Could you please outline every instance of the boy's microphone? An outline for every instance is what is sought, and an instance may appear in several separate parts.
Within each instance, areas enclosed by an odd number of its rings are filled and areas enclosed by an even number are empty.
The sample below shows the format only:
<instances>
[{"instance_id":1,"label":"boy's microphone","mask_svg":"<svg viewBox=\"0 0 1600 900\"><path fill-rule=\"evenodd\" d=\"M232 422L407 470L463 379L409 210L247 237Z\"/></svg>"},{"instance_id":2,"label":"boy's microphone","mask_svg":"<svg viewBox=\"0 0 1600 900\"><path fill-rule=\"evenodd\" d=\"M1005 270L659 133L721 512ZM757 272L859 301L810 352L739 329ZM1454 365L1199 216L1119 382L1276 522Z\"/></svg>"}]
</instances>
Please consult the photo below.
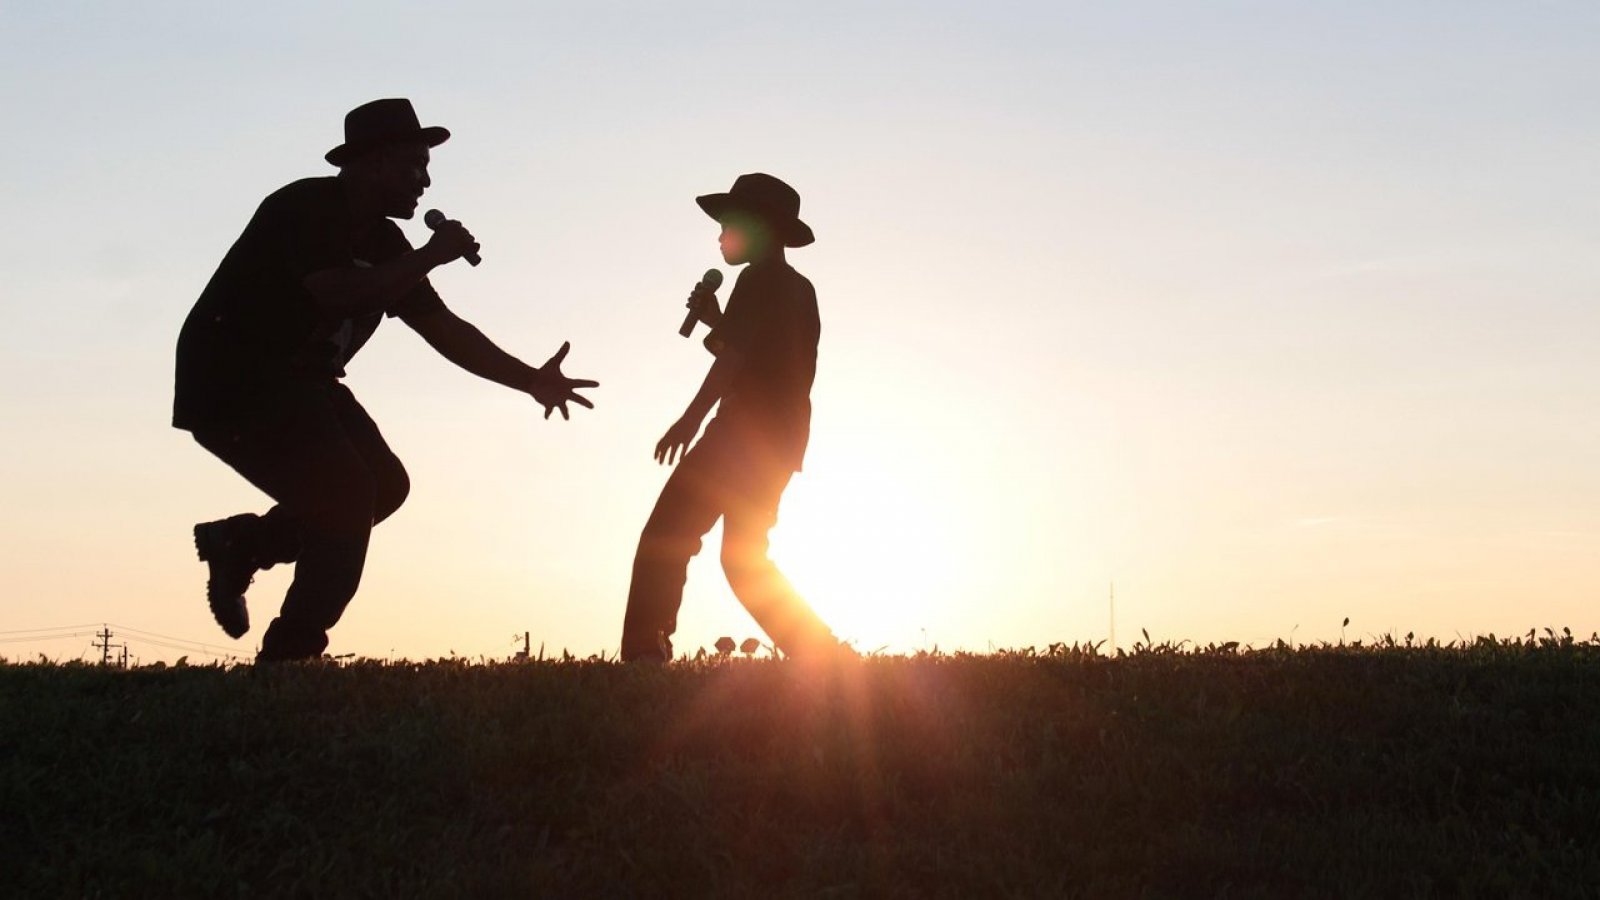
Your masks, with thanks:
<instances>
[{"instance_id":1,"label":"boy's microphone","mask_svg":"<svg viewBox=\"0 0 1600 900\"><path fill-rule=\"evenodd\" d=\"M701 280L696 286L695 291L703 288L714 293L720 286L723 280L723 276L720 270L713 268L706 271ZM698 319L698 311L691 308L684 320L678 334L686 338L690 336Z\"/></svg>"},{"instance_id":2,"label":"boy's microphone","mask_svg":"<svg viewBox=\"0 0 1600 900\"><path fill-rule=\"evenodd\" d=\"M423 220L425 225L431 230L437 230L438 226L447 221L446 216L439 209L428 209L424 215ZM471 266L476 267L481 263L481 257L475 252L466 254L462 256Z\"/></svg>"}]
</instances>

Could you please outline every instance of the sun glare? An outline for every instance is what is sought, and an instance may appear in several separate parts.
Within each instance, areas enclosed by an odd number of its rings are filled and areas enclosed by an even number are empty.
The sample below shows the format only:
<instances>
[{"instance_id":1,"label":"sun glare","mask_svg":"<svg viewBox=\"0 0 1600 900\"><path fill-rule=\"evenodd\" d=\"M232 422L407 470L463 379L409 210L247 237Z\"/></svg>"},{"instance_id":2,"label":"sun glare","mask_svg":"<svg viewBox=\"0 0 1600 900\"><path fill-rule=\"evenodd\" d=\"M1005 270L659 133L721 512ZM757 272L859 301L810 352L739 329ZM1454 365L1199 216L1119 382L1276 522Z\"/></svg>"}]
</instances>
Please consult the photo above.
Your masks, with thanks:
<instances>
[{"instance_id":1,"label":"sun glare","mask_svg":"<svg viewBox=\"0 0 1600 900\"><path fill-rule=\"evenodd\" d=\"M925 631L947 603L946 589L960 560L945 524L949 511L940 511L923 486L901 468L852 466L852 472L808 471L790 488L782 506L780 522L772 534L772 556L795 586L840 637L864 652L883 648L890 652L907 652L925 648Z\"/></svg>"}]
</instances>

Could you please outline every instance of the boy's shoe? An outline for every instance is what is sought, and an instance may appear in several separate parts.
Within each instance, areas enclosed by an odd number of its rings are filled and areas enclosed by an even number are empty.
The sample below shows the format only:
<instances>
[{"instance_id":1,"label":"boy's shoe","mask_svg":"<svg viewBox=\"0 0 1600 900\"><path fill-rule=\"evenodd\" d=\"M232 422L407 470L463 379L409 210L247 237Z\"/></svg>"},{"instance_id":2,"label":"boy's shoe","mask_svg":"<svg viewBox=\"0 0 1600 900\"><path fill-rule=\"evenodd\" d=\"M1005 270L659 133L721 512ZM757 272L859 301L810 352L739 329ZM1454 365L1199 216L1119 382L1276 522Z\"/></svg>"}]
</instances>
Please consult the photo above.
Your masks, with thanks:
<instances>
[{"instance_id":1,"label":"boy's shoe","mask_svg":"<svg viewBox=\"0 0 1600 900\"><path fill-rule=\"evenodd\" d=\"M620 651L620 660L625 663L640 663L648 665L663 665L673 659L673 648L671 640L664 632L657 630L653 640L647 637L642 640L625 634Z\"/></svg>"},{"instance_id":2,"label":"boy's shoe","mask_svg":"<svg viewBox=\"0 0 1600 900\"><path fill-rule=\"evenodd\" d=\"M247 521L256 519L255 515L243 514L219 521L197 524L193 530L195 546L200 560L208 563L207 599L212 615L228 636L237 639L249 631L249 619L244 594L251 583L256 569L255 559L242 533Z\"/></svg>"}]
</instances>

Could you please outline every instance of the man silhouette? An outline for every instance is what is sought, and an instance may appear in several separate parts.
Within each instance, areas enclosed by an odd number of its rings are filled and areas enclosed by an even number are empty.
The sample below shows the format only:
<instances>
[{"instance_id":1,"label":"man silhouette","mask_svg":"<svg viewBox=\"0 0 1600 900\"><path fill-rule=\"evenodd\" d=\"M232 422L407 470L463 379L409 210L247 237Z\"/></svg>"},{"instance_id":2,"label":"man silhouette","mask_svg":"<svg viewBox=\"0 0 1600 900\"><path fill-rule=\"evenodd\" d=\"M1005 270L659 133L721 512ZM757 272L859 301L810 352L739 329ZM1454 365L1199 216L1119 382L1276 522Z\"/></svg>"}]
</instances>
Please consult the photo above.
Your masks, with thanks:
<instances>
[{"instance_id":1,"label":"man silhouette","mask_svg":"<svg viewBox=\"0 0 1600 900\"><path fill-rule=\"evenodd\" d=\"M740 175L729 192L697 197L698 205L722 226L718 244L729 265L747 265L730 293L725 314L709 290L696 289L687 304L713 329L703 343L716 359L685 413L656 444L655 458L669 465L679 460L641 534L634 563L621 644L623 661L664 662L669 659L689 560L700 550L702 538L720 518L723 522L722 567L736 596L783 653L799 658L825 657L840 647L830 630L796 593L768 556L768 532L776 522L781 496L795 471L800 471L809 436L810 401L820 329L815 291L811 283L786 262L785 247L803 247L813 242L812 230L799 218L800 197L790 186L770 174ZM714 404L719 410L698 442L684 454Z\"/></svg>"},{"instance_id":2,"label":"man silhouette","mask_svg":"<svg viewBox=\"0 0 1600 900\"><path fill-rule=\"evenodd\" d=\"M278 614L262 638L258 661L316 658L360 583L371 528L398 509L410 489L406 470L351 392L339 381L347 364L386 317L399 317L449 361L480 377L529 394L549 413L557 408L566 419L568 402L593 407L574 390L598 382L566 378L561 371L567 343L539 369L525 365L448 309L426 279L431 269L478 252L479 244L459 222L443 221L423 247L413 249L392 218L412 218L429 180L430 150L450 137L446 128L421 126L408 99L384 99L357 107L344 118L344 142L325 155L339 174L294 182L267 196L219 266L184 322L177 345L173 423L277 502L265 515L243 514L194 526L195 548L209 567L207 596L212 615L230 637L239 638L250 628L244 594L256 570L294 561L296 574Z\"/></svg>"}]
</instances>

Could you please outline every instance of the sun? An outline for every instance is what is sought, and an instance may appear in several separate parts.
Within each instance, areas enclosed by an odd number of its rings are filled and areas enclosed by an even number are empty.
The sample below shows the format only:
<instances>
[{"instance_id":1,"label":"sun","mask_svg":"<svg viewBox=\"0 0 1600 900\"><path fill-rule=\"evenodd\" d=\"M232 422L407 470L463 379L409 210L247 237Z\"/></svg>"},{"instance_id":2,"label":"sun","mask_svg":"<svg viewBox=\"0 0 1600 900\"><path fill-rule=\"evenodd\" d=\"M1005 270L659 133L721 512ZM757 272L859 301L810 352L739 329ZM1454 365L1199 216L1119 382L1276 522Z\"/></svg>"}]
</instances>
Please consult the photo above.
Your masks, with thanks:
<instances>
[{"instance_id":1,"label":"sun","mask_svg":"<svg viewBox=\"0 0 1600 900\"><path fill-rule=\"evenodd\" d=\"M783 501L779 523L772 533L772 556L800 593L841 638L863 651L909 652L927 648L927 631L951 602L952 574L962 563L948 532L947 515L921 483L902 467L855 464L846 469L809 469L791 485Z\"/></svg>"}]
</instances>

